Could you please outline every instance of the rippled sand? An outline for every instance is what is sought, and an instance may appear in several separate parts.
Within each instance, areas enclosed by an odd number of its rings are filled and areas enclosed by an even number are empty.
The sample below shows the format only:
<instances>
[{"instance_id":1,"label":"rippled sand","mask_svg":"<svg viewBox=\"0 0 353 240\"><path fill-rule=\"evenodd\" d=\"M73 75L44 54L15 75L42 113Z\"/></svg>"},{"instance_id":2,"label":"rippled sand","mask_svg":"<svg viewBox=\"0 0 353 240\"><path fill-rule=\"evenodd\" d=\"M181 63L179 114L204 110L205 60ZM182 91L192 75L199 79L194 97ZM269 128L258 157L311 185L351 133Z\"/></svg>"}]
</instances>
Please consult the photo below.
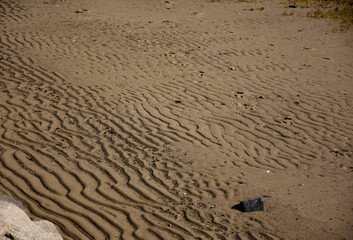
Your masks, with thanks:
<instances>
[{"instance_id":1,"label":"rippled sand","mask_svg":"<svg viewBox=\"0 0 353 240\"><path fill-rule=\"evenodd\" d=\"M306 9L293 9L294 15L283 14L287 7L279 1L256 3L229 1L214 2L205 0L185 1L100 0L57 0L41 1L0 0L0 190L25 204L32 219L45 219L54 223L65 239L340 239L353 237L353 204L353 154L353 70L352 31L340 32L338 24L325 19L306 18ZM231 208L240 201L264 196L265 212L243 213Z\"/></svg>"}]
</instances>

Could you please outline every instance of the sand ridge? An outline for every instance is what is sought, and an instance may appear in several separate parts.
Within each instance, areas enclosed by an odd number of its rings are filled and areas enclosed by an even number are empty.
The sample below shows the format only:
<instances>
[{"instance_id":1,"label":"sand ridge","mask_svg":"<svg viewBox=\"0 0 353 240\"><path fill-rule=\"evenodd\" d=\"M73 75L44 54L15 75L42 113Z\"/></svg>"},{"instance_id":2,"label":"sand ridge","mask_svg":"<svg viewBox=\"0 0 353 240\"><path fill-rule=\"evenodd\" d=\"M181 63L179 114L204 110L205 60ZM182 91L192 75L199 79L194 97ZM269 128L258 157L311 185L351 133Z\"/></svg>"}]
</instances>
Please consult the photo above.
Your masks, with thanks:
<instances>
[{"instance_id":1,"label":"sand ridge","mask_svg":"<svg viewBox=\"0 0 353 240\"><path fill-rule=\"evenodd\" d=\"M55 224L65 239L340 239L352 236L352 105L352 32L340 33L326 21L306 18L299 8L294 16L283 16L284 5L277 2L254 3L197 1L75 1L12 1L0 1L0 85L0 150L1 154L0 187L1 191L25 203L31 217L49 220ZM265 195L265 212L242 213L230 208L240 201Z\"/></svg>"}]
</instances>

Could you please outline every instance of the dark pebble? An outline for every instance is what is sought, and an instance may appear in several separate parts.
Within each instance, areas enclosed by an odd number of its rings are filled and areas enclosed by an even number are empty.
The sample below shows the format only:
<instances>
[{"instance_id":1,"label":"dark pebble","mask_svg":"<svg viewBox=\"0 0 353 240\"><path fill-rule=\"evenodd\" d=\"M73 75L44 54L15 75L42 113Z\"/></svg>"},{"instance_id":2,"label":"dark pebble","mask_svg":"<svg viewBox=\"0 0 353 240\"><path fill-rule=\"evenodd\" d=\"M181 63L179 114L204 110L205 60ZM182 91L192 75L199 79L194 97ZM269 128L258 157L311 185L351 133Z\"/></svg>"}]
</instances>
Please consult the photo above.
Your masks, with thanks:
<instances>
[{"instance_id":1,"label":"dark pebble","mask_svg":"<svg viewBox=\"0 0 353 240\"><path fill-rule=\"evenodd\" d=\"M104 132L106 134L115 134L117 133L113 130L111 129Z\"/></svg>"}]
</instances>

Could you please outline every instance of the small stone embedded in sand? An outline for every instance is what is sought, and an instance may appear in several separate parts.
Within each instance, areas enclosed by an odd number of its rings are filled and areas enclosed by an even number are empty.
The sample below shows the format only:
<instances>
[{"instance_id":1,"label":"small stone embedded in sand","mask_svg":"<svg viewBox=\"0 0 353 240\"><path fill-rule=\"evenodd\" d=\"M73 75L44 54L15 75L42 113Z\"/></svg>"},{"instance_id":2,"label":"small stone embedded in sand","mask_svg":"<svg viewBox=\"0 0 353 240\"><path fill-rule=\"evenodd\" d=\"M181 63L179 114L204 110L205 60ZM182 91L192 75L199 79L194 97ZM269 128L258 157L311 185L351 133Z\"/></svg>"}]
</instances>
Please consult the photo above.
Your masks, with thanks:
<instances>
[{"instance_id":1,"label":"small stone embedded in sand","mask_svg":"<svg viewBox=\"0 0 353 240\"><path fill-rule=\"evenodd\" d=\"M76 10L75 13L85 13L89 11L86 9L78 9L80 10Z\"/></svg>"},{"instance_id":2,"label":"small stone embedded in sand","mask_svg":"<svg viewBox=\"0 0 353 240\"><path fill-rule=\"evenodd\" d=\"M107 130L103 133L108 134L116 134L116 132L112 129L108 129L110 130Z\"/></svg>"}]
</instances>

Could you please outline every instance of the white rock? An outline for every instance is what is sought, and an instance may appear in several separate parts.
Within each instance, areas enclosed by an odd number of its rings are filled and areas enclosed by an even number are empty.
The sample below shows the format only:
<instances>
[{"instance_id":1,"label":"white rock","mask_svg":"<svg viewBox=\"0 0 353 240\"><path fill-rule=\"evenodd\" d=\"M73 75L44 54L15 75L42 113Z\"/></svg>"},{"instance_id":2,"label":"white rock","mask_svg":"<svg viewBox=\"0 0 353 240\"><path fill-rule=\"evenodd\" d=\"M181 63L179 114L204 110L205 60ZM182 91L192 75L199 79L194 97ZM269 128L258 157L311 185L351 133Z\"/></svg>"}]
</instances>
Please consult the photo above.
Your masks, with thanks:
<instances>
[{"instance_id":1,"label":"white rock","mask_svg":"<svg viewBox=\"0 0 353 240\"><path fill-rule=\"evenodd\" d=\"M44 220L36 221L32 221L21 208L11 203L4 201L0 201L0 239L8 239L9 236L17 240L61 240L63 239L57 230L54 224L48 221Z\"/></svg>"}]
</instances>

